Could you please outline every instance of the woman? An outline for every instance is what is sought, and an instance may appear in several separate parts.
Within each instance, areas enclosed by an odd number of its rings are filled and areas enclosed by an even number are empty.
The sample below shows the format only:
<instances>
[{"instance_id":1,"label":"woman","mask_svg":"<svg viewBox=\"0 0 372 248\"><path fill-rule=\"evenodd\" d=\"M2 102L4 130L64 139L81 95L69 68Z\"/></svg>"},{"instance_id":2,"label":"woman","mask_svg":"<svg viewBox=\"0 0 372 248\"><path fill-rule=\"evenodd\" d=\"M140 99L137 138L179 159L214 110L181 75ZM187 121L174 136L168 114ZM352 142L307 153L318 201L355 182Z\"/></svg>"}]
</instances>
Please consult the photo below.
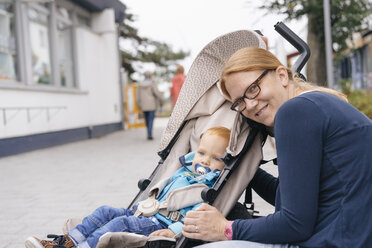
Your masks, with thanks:
<instances>
[{"instance_id":1,"label":"woman","mask_svg":"<svg viewBox=\"0 0 372 248\"><path fill-rule=\"evenodd\" d=\"M181 65L177 65L176 74L172 79L171 81L172 85L170 92L172 103L172 107L174 107L178 98L180 91L184 82L186 78L186 76L184 73L184 69Z\"/></svg>"},{"instance_id":2,"label":"woman","mask_svg":"<svg viewBox=\"0 0 372 248\"><path fill-rule=\"evenodd\" d=\"M282 65L276 57L266 50L255 48L245 48L236 52L227 62L223 70L221 80L221 88L225 96L232 101L232 109L242 113L245 117L274 129L276 140L280 181L275 194L275 214L256 219L227 221L214 207L204 204L196 211L189 212L186 216L183 233L186 237L208 241L217 241L230 239L247 241L229 241L204 245L208 247L367 247L372 244L372 216L370 212L372 208L372 121L348 103L345 96L339 92L305 83ZM267 246L263 244L275 244Z\"/></svg>"},{"instance_id":3,"label":"woman","mask_svg":"<svg viewBox=\"0 0 372 248\"><path fill-rule=\"evenodd\" d=\"M151 72L145 72L145 81L138 83L138 87L136 93L136 102L138 107L142 110L144 114L147 131L147 139L152 141L153 137L152 134L153 124L155 116L155 112L157 107L157 102L161 108L163 103L162 96L157 87L155 83L152 79L152 75Z\"/></svg>"}]
</instances>

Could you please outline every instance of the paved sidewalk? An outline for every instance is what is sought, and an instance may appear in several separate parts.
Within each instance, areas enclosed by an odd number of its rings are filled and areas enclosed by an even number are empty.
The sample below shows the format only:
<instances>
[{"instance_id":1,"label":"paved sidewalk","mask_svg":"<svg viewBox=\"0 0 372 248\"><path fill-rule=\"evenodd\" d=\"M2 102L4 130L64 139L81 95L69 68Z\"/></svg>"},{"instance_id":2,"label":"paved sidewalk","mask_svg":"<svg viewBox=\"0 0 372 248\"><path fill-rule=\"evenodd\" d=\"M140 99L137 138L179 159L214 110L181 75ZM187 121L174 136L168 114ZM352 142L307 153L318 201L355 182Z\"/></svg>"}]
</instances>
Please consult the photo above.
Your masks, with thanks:
<instances>
[{"instance_id":1,"label":"paved sidewalk","mask_svg":"<svg viewBox=\"0 0 372 248\"><path fill-rule=\"evenodd\" d=\"M23 242L28 236L33 235L44 238L50 233L60 234L62 225L67 218L86 216L99 206L104 205L119 207L127 207L138 191L137 185L138 179L146 177L153 171L159 158L156 152L160 138L168 120L156 118L155 122L154 133L155 140L147 141L144 128L120 131L100 138L82 141L7 157L0 159L0 248L24 247ZM256 208L260 208L262 214L267 214L273 211L272 207L255 198ZM269 147L267 158L272 157L272 152Z\"/></svg>"}]
</instances>

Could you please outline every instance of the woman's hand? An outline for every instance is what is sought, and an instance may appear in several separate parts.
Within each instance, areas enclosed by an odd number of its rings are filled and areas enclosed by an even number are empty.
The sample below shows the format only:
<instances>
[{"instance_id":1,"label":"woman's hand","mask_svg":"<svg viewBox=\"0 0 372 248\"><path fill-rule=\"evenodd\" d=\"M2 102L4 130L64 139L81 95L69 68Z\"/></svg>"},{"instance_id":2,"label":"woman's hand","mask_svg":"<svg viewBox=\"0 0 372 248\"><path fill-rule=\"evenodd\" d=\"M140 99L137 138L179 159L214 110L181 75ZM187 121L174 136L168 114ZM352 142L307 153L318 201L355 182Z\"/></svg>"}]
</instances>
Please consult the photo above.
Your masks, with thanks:
<instances>
[{"instance_id":1,"label":"woman's hand","mask_svg":"<svg viewBox=\"0 0 372 248\"><path fill-rule=\"evenodd\" d=\"M194 211L187 212L186 217L184 221L183 232L182 232L185 237L193 239L197 239L207 241L216 241L227 240L224 234L226 228L228 224L228 220L214 207L204 203Z\"/></svg>"},{"instance_id":2,"label":"woman's hand","mask_svg":"<svg viewBox=\"0 0 372 248\"><path fill-rule=\"evenodd\" d=\"M157 230L151 233L149 236L162 236L170 238L173 238L175 236L174 232L170 229L159 229L161 230Z\"/></svg>"}]
</instances>

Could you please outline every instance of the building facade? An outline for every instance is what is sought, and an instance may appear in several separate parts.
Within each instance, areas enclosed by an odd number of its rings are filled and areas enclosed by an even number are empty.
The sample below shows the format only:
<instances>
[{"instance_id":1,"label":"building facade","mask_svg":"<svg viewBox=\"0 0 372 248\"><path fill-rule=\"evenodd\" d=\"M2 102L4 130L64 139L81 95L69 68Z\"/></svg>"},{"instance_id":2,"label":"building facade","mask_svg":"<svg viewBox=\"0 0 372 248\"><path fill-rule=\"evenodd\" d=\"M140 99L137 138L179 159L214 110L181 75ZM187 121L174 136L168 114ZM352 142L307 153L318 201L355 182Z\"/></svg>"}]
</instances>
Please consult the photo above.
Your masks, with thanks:
<instances>
[{"instance_id":1,"label":"building facade","mask_svg":"<svg viewBox=\"0 0 372 248\"><path fill-rule=\"evenodd\" d=\"M120 54L118 46L118 30L117 23L123 22L125 7L119 0L108 0L104 1L94 0L0 0L0 157L36 149L103 135L123 128L123 103L122 84L120 74Z\"/></svg>"},{"instance_id":2,"label":"building facade","mask_svg":"<svg viewBox=\"0 0 372 248\"><path fill-rule=\"evenodd\" d=\"M372 30L369 30L363 34L357 34L354 39L354 40L349 42L349 46L351 51L344 56L342 60L338 63L336 76L338 80L343 79L348 79L352 80L352 89L356 90L360 89L367 90L372 90Z\"/></svg>"}]
</instances>

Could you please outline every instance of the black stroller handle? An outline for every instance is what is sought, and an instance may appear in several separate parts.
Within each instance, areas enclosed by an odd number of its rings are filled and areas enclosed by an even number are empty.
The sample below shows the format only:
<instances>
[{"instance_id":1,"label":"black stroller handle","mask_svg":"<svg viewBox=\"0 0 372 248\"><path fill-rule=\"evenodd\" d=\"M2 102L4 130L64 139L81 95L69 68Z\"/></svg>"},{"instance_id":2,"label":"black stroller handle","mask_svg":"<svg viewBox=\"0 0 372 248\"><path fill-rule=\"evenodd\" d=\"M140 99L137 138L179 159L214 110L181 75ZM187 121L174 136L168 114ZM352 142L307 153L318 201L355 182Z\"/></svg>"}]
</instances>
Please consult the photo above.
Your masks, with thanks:
<instances>
[{"instance_id":1,"label":"black stroller handle","mask_svg":"<svg viewBox=\"0 0 372 248\"><path fill-rule=\"evenodd\" d=\"M300 74L300 72L304 66L307 62L310 56L310 49L308 45L298 36L282 22L278 22L274 27L276 31L292 45L299 51L300 55L300 56L296 61L292 67L291 70Z\"/></svg>"}]
</instances>

